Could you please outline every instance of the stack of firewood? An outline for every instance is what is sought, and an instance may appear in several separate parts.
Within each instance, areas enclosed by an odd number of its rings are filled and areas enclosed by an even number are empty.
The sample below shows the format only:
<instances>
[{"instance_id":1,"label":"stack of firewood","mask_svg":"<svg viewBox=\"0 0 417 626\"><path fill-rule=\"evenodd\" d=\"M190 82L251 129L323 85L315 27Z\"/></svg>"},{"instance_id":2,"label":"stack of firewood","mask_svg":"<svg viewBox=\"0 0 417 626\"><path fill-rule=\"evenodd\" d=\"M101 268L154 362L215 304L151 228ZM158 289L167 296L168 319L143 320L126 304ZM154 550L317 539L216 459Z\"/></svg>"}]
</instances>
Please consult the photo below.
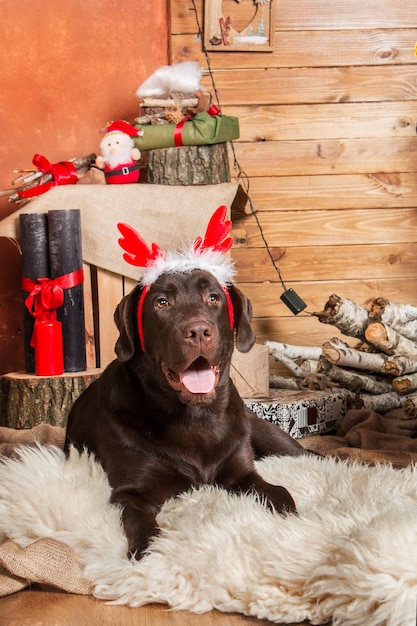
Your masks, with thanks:
<instances>
[{"instance_id":1,"label":"stack of firewood","mask_svg":"<svg viewBox=\"0 0 417 626\"><path fill-rule=\"evenodd\" d=\"M271 375L271 386L276 388L315 389L344 388L350 392L353 406L370 408L380 412L402 407L409 417L417 417L417 306L393 303L382 297L374 299L364 307L351 300L332 294L322 310L314 314L320 322L333 325L347 337L358 339L358 344L353 348L340 338L334 338L319 347L303 347L270 341L266 342L271 356L282 364L291 372L292 377Z\"/></svg>"},{"instance_id":2,"label":"stack of firewood","mask_svg":"<svg viewBox=\"0 0 417 626\"><path fill-rule=\"evenodd\" d=\"M142 111L142 115L135 119L136 123L140 125L145 124L160 124L169 123L177 124L189 115L194 116L196 113L208 110L211 100L211 95L208 91L200 90L197 92L187 93L175 91L171 91L162 95L139 98L139 104Z\"/></svg>"}]
</instances>

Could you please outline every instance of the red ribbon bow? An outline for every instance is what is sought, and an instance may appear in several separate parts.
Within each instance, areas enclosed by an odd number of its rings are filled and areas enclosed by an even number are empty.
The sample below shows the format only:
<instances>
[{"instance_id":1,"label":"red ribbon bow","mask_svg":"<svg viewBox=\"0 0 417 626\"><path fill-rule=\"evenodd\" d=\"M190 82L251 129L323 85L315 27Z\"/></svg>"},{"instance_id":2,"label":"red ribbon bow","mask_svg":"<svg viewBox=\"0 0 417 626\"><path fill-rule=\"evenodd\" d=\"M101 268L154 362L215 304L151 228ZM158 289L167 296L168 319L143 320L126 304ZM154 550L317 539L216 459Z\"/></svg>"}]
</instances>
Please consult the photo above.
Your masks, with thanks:
<instances>
[{"instance_id":1,"label":"red ribbon bow","mask_svg":"<svg viewBox=\"0 0 417 626\"><path fill-rule=\"evenodd\" d=\"M47 278L40 278L36 281L23 277L22 280L22 288L25 292L29 292L25 302L26 307L37 322L42 322L49 323L56 320L56 311L64 302L64 295L63 290L74 287L83 282L84 278L83 269L81 269L53 279Z\"/></svg>"},{"instance_id":2,"label":"red ribbon bow","mask_svg":"<svg viewBox=\"0 0 417 626\"><path fill-rule=\"evenodd\" d=\"M19 196L26 198L32 197L46 192L53 186L69 184L75 184L78 179L77 171L74 165L71 161L60 162L56 164L51 164L47 158L40 154L35 154L32 161L33 165L40 171L42 172L43 176L48 175L52 176L52 181L44 183L30 189L19 192Z\"/></svg>"}]
</instances>

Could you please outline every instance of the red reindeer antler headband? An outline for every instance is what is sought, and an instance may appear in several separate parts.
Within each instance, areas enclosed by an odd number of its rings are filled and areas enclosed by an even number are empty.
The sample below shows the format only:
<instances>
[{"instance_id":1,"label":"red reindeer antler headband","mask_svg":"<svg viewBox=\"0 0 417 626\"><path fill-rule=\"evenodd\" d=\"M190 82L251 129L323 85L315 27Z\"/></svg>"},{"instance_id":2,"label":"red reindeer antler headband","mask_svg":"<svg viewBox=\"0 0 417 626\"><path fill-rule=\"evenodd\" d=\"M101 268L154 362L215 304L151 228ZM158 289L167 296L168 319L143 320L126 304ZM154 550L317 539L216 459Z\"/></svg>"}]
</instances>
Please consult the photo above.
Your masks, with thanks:
<instances>
[{"instance_id":1,"label":"red reindeer antler headband","mask_svg":"<svg viewBox=\"0 0 417 626\"><path fill-rule=\"evenodd\" d=\"M123 237L118 240L120 246L125 250L123 257L125 261L132 265L145 268L140 282L144 287L139 300L137 316L139 337L142 349L144 352L143 309L144 301L151 285L161 274L179 272L189 272L195 269L201 269L212 273L221 285L225 293L231 329L234 327L234 316L232 303L227 287L233 280L234 272L231 260L224 255L232 247L233 241L229 234L232 226L230 220L226 220L227 206L220 206L211 217L204 238L200 237L196 238L191 248L185 248L180 252L171 250L163 251L157 244L152 243L150 248L136 230L127 224L118 222L118 228Z\"/></svg>"}]
</instances>

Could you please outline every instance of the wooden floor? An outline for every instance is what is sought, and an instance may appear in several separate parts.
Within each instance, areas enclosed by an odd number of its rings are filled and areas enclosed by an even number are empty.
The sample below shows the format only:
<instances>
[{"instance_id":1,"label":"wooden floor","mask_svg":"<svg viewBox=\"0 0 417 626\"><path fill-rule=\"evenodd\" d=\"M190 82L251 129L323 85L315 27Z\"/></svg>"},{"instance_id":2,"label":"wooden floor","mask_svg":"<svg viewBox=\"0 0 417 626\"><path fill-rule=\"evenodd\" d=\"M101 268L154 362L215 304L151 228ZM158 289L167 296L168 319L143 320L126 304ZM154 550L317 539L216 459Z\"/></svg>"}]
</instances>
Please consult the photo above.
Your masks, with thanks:
<instances>
[{"instance_id":1,"label":"wooden floor","mask_svg":"<svg viewBox=\"0 0 417 626\"><path fill-rule=\"evenodd\" d=\"M138 608L130 608L123 606L111 606L91 596L73 595L48 587L40 585L33 585L32 587L20 592L0 599L0 626L157 626L247 626L251 625L262 626L271 626L271 621L261 620L236 614L223 613L216 611L200 615L196 615L188 612L170 612L165 606L157 605L150 605Z\"/></svg>"}]
</instances>

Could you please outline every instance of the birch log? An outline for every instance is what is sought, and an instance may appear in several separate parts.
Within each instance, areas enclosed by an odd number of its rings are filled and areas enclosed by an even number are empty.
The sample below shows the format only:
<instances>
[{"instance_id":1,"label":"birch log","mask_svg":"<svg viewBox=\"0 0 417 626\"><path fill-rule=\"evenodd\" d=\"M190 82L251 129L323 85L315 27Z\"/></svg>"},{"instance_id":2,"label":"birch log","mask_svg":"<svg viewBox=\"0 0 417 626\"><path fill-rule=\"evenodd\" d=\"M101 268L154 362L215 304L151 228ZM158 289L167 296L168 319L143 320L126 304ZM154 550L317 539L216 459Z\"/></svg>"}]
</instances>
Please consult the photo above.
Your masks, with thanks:
<instances>
[{"instance_id":1,"label":"birch log","mask_svg":"<svg viewBox=\"0 0 417 626\"><path fill-rule=\"evenodd\" d=\"M373 322L365 329L365 336L368 342L375 346L389 356L396 354L411 357L417 357L417 343L413 342L382 322Z\"/></svg>"},{"instance_id":2,"label":"birch log","mask_svg":"<svg viewBox=\"0 0 417 626\"><path fill-rule=\"evenodd\" d=\"M392 388L399 393L406 393L413 390L417 389L417 373L406 375L392 379Z\"/></svg>"},{"instance_id":3,"label":"birch log","mask_svg":"<svg viewBox=\"0 0 417 626\"><path fill-rule=\"evenodd\" d=\"M283 353L279 353L276 351L274 356L275 360L280 362L296 377L301 378L304 376L303 372L300 367L293 360Z\"/></svg>"},{"instance_id":4,"label":"birch log","mask_svg":"<svg viewBox=\"0 0 417 626\"><path fill-rule=\"evenodd\" d=\"M167 94L161 98L153 97L144 97L139 99L139 104L141 108L145 109L149 107L152 108L159 107L166 108L175 104L182 107L187 108L196 108L198 104L198 96L190 94L179 94L178 97L172 98Z\"/></svg>"},{"instance_id":5,"label":"birch log","mask_svg":"<svg viewBox=\"0 0 417 626\"><path fill-rule=\"evenodd\" d=\"M313 374L317 373L318 365L318 360L316 359L307 359L301 363L299 367L301 372L304 377Z\"/></svg>"},{"instance_id":6,"label":"birch log","mask_svg":"<svg viewBox=\"0 0 417 626\"><path fill-rule=\"evenodd\" d=\"M389 326L407 338L413 340L417 340L417 307L407 304L403 304L393 303L384 298L377 298L368 303L368 316L371 322L379 321Z\"/></svg>"},{"instance_id":7,"label":"birch log","mask_svg":"<svg viewBox=\"0 0 417 626\"><path fill-rule=\"evenodd\" d=\"M337 348L348 348L350 347L348 343L344 342L340 337L333 337L326 342L327 345Z\"/></svg>"},{"instance_id":8,"label":"birch log","mask_svg":"<svg viewBox=\"0 0 417 626\"><path fill-rule=\"evenodd\" d=\"M394 355L388 358L382 366L382 372L386 374L396 376L400 376L412 373L417 372L417 358L413 358L405 356L399 355Z\"/></svg>"},{"instance_id":9,"label":"birch log","mask_svg":"<svg viewBox=\"0 0 417 626\"><path fill-rule=\"evenodd\" d=\"M417 320L410 320L409 322L402 324L395 325L394 323L391 323L390 326L405 337L413 341L417 341Z\"/></svg>"},{"instance_id":10,"label":"birch log","mask_svg":"<svg viewBox=\"0 0 417 626\"><path fill-rule=\"evenodd\" d=\"M398 329L402 325L412 321L417 321L417 307L409 304L401 304L388 301L386 298L380 297L371 301L367 306L369 319L376 321L381 321L394 328Z\"/></svg>"},{"instance_id":11,"label":"birch log","mask_svg":"<svg viewBox=\"0 0 417 626\"><path fill-rule=\"evenodd\" d=\"M271 375L270 378L270 387L278 389L285 389L298 390L302 389L301 381L287 376Z\"/></svg>"},{"instance_id":12,"label":"birch log","mask_svg":"<svg viewBox=\"0 0 417 626\"><path fill-rule=\"evenodd\" d=\"M361 399L363 403L364 408L371 409L378 413L385 413L394 409L402 407L401 397L396 393L392 392L385 393L374 395L361 394Z\"/></svg>"},{"instance_id":13,"label":"birch log","mask_svg":"<svg viewBox=\"0 0 417 626\"><path fill-rule=\"evenodd\" d=\"M336 347L327 341L323 346L322 355L326 360L335 365L357 369L381 372L384 364L388 357L385 354L365 352L352 348Z\"/></svg>"},{"instance_id":14,"label":"birch log","mask_svg":"<svg viewBox=\"0 0 417 626\"><path fill-rule=\"evenodd\" d=\"M268 347L270 355L277 360L280 360L279 356L283 354L293 360L319 359L323 349L319 347L313 347L294 345L283 343L270 341L266 341L265 344ZM279 358L275 358L277 354Z\"/></svg>"},{"instance_id":15,"label":"birch log","mask_svg":"<svg viewBox=\"0 0 417 626\"><path fill-rule=\"evenodd\" d=\"M317 316L320 322L336 326L343 334L363 340L365 336L365 329L369 323L368 312L365 308L357 304L354 301L332 294L326 304L323 311L312 313Z\"/></svg>"},{"instance_id":16,"label":"birch log","mask_svg":"<svg viewBox=\"0 0 417 626\"><path fill-rule=\"evenodd\" d=\"M413 393L406 396L405 400L403 402L402 406L405 413L409 419L413 419L417 417L417 393Z\"/></svg>"},{"instance_id":17,"label":"birch log","mask_svg":"<svg viewBox=\"0 0 417 626\"><path fill-rule=\"evenodd\" d=\"M369 319L373 322L379 321L391 327L405 337L412 340L417 340L417 307L409 304L404 304L391 302L382 296L371 301L367 306Z\"/></svg>"},{"instance_id":18,"label":"birch log","mask_svg":"<svg viewBox=\"0 0 417 626\"><path fill-rule=\"evenodd\" d=\"M361 374L335 366L330 363L323 358L319 359L319 371L327 376L331 380L338 383L347 389L354 391L364 391L373 394L380 394L390 392L392 391L391 383L387 380L377 380L375 376Z\"/></svg>"}]
</instances>

